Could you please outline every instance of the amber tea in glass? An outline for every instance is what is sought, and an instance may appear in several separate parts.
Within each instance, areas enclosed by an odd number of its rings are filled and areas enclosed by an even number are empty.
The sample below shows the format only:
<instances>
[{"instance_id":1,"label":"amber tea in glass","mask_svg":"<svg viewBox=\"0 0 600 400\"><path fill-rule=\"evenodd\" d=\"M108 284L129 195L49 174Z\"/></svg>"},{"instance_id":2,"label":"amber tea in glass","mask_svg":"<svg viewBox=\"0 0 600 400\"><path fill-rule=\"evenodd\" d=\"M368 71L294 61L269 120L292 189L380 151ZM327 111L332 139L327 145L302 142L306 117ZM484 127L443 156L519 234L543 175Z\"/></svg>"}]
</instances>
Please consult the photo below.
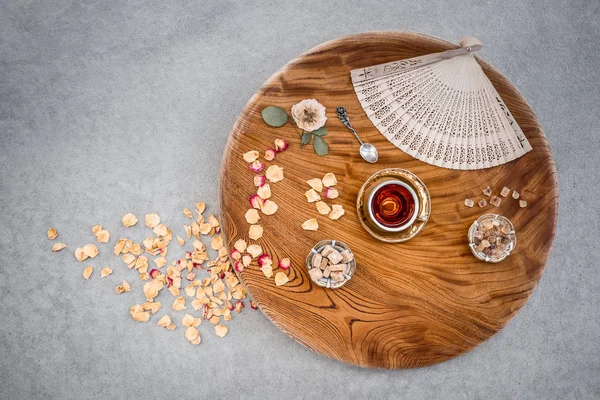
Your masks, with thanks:
<instances>
[{"instance_id":1,"label":"amber tea in glass","mask_svg":"<svg viewBox=\"0 0 600 400\"><path fill-rule=\"evenodd\" d=\"M406 224L410 221L415 212L415 201L414 194L405 186L398 183L391 182L378 188L372 197L370 206L372 211L372 214L376 221L387 228L399 228Z\"/></svg>"}]
</instances>

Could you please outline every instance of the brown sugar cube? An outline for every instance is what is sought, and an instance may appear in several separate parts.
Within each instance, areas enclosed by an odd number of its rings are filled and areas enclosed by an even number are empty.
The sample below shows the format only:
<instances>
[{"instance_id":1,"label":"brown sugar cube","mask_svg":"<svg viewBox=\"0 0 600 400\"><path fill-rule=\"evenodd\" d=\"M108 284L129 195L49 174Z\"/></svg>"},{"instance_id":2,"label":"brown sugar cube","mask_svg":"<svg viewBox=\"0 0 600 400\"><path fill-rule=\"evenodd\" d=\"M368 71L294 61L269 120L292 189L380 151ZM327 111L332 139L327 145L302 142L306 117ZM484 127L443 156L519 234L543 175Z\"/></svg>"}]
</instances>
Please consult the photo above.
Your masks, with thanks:
<instances>
[{"instance_id":1,"label":"brown sugar cube","mask_svg":"<svg viewBox=\"0 0 600 400\"><path fill-rule=\"evenodd\" d=\"M343 257L337 250L332 251L327 257L329 259L330 263L334 265L340 263L338 262L342 261Z\"/></svg>"},{"instance_id":2,"label":"brown sugar cube","mask_svg":"<svg viewBox=\"0 0 600 400\"><path fill-rule=\"evenodd\" d=\"M520 207L523 208L527 207L527 202L524 200L520 200L519 203Z\"/></svg>"},{"instance_id":3,"label":"brown sugar cube","mask_svg":"<svg viewBox=\"0 0 600 400\"><path fill-rule=\"evenodd\" d=\"M502 200L499 197L495 196L490 200L490 204L491 204L496 207L500 206Z\"/></svg>"},{"instance_id":4,"label":"brown sugar cube","mask_svg":"<svg viewBox=\"0 0 600 400\"><path fill-rule=\"evenodd\" d=\"M315 267L319 268L321 264L323 258L321 254L316 254L313 256L312 265Z\"/></svg>"},{"instance_id":5,"label":"brown sugar cube","mask_svg":"<svg viewBox=\"0 0 600 400\"><path fill-rule=\"evenodd\" d=\"M505 187L504 187L501 192L502 193L500 193L502 197L507 197L511 190L509 188Z\"/></svg>"},{"instance_id":6,"label":"brown sugar cube","mask_svg":"<svg viewBox=\"0 0 600 400\"><path fill-rule=\"evenodd\" d=\"M483 190L483 194L486 196L490 196L492 192L491 188L489 186L487 187Z\"/></svg>"},{"instance_id":7,"label":"brown sugar cube","mask_svg":"<svg viewBox=\"0 0 600 400\"><path fill-rule=\"evenodd\" d=\"M346 249L340 253L342 256L343 257L342 260L343 263L347 263L353 260L354 259L353 255L350 251Z\"/></svg>"},{"instance_id":8,"label":"brown sugar cube","mask_svg":"<svg viewBox=\"0 0 600 400\"><path fill-rule=\"evenodd\" d=\"M321 255L324 257L326 257L334 251L337 251L330 245L326 245L321 252Z\"/></svg>"},{"instance_id":9,"label":"brown sugar cube","mask_svg":"<svg viewBox=\"0 0 600 400\"><path fill-rule=\"evenodd\" d=\"M338 264L334 265L331 265L330 267L330 271L333 272L345 272L346 270L346 264Z\"/></svg>"},{"instance_id":10,"label":"brown sugar cube","mask_svg":"<svg viewBox=\"0 0 600 400\"><path fill-rule=\"evenodd\" d=\"M487 201L484 199L483 199L479 201L478 204L480 208L482 208L486 206L487 205Z\"/></svg>"},{"instance_id":11,"label":"brown sugar cube","mask_svg":"<svg viewBox=\"0 0 600 400\"><path fill-rule=\"evenodd\" d=\"M474 201L471 199L465 199L464 203L466 207L473 207L474 205Z\"/></svg>"},{"instance_id":12,"label":"brown sugar cube","mask_svg":"<svg viewBox=\"0 0 600 400\"><path fill-rule=\"evenodd\" d=\"M344 280L344 276L342 272L331 272L331 277L332 281L339 282Z\"/></svg>"},{"instance_id":13,"label":"brown sugar cube","mask_svg":"<svg viewBox=\"0 0 600 400\"><path fill-rule=\"evenodd\" d=\"M320 269L323 270L328 266L329 262L329 260L327 258L323 257L322 258L320 266Z\"/></svg>"},{"instance_id":14,"label":"brown sugar cube","mask_svg":"<svg viewBox=\"0 0 600 400\"><path fill-rule=\"evenodd\" d=\"M328 278L329 277L331 273L329 264L328 267L327 265L323 271L322 276L326 278Z\"/></svg>"},{"instance_id":15,"label":"brown sugar cube","mask_svg":"<svg viewBox=\"0 0 600 400\"><path fill-rule=\"evenodd\" d=\"M313 269L309 270L309 274L311 278L313 281L317 281L323 277L323 275L322 271L318 268L311 268Z\"/></svg>"},{"instance_id":16,"label":"brown sugar cube","mask_svg":"<svg viewBox=\"0 0 600 400\"><path fill-rule=\"evenodd\" d=\"M512 198L516 200L517 199L519 199L520 195L517 191L513 191L512 196Z\"/></svg>"}]
</instances>

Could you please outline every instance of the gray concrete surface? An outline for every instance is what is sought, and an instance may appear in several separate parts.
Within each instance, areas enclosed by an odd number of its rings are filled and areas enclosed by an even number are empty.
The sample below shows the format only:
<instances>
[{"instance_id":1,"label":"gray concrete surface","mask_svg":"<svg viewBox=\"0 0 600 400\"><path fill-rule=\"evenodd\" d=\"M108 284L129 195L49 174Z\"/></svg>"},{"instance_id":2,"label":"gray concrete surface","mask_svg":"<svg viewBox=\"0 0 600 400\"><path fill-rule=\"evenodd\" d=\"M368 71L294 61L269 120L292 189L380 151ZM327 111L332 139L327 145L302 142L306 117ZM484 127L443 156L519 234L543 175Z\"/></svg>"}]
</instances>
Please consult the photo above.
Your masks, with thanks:
<instances>
[{"instance_id":1,"label":"gray concrete surface","mask_svg":"<svg viewBox=\"0 0 600 400\"><path fill-rule=\"evenodd\" d=\"M244 1L152 2L111 1L0 1L0 399L175 398L246 398L591 399L600 397L600 290L598 240L600 220L599 202L600 6L599 0L553 1L325 1L279 2ZM433 367L403 371L368 370L343 365L311 352L279 331L259 312L245 312L231 323L230 335L220 341L202 324L203 345L190 347L180 330L173 333L151 325L145 327L130 318L127 307L141 299L140 286L102 244L100 256L89 264L114 267L115 273L104 281L82 282L80 265L71 256L73 247L93 240L89 227L100 222L117 238L126 233L119 223L122 214L157 211L169 225L182 226L181 209L203 199L215 211L219 163L230 128L250 95L276 70L298 54L322 42L351 33L375 30L413 30L456 41L464 34L477 35L486 46L480 55L508 76L528 100L545 129L555 156L560 185L560 218L554 249L539 287L516 318L496 336L465 356ZM45 231L54 225L71 250L52 255ZM134 283L134 292L116 297L112 287L126 276ZM137 225L127 235L143 238L144 228Z\"/></svg>"}]
</instances>

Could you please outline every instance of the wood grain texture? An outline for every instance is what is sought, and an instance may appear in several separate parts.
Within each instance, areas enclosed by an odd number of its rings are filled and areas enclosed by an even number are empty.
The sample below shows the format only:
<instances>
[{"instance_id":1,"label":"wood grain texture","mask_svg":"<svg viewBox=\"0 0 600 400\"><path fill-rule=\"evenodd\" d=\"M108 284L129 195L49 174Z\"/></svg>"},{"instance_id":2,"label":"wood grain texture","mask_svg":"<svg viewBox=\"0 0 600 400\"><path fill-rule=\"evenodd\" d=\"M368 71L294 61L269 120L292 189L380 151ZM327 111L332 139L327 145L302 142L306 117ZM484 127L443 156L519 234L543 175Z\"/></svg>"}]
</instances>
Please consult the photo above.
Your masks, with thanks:
<instances>
[{"instance_id":1,"label":"wood grain texture","mask_svg":"<svg viewBox=\"0 0 600 400\"><path fill-rule=\"evenodd\" d=\"M290 257L293 265L289 272L290 283L278 288L254 265L238 274L260 308L279 328L304 345L326 356L348 363L366 367L403 368L423 366L444 361L470 350L500 330L524 304L540 278L551 249L556 226L558 199L556 173L548 143L530 107L508 80L485 62L478 60L525 133L534 150L521 158L503 166L477 171L456 171L431 166L409 156L392 145L373 126L359 105L350 81L350 69L457 48L453 44L423 35L397 32L376 32L347 37L320 45L292 61L271 77L250 100L233 128L222 162L219 198L225 242L230 249L239 237L247 239L248 227L243 215L249 207L248 198L255 190L252 173L241 157L244 152L254 149L264 152L278 136L290 142L290 148L267 165L276 164L284 167L285 179L272 185L273 199L281 206L275 215L261 218L266 233L258 242L273 258ZM432 212L429 222L416 238L401 244L388 244L377 241L361 228L355 210L356 194L371 173L390 167L406 168L416 174L427 186L431 194ZM270 128L261 120L260 110L270 104L287 109L304 98L315 98L327 107L330 154L326 157L317 157L310 145L300 150L300 139L293 127ZM323 239L343 240L353 249L358 265L355 277L340 290L326 290L311 283L304 264L306 254L315 243ZM507 260L498 264L486 264L473 257L467 243L467 231L471 223L483 213L495 211L504 214L515 224L518 240L517 248ZM344 206L347 214L338 221L331 221L316 212L314 204L308 204L303 194L309 188L305 181L328 172L337 174L341 196L336 201ZM517 200L505 199L499 208L466 208L463 203L466 197L478 200L487 184L497 193L505 186L518 190L530 206L520 210ZM373 165L360 160L358 143L336 118L334 107L344 105L354 126L365 141L373 143L380 152L380 161ZM311 216L319 219L320 227L316 232L302 231L300 224Z\"/></svg>"}]
</instances>

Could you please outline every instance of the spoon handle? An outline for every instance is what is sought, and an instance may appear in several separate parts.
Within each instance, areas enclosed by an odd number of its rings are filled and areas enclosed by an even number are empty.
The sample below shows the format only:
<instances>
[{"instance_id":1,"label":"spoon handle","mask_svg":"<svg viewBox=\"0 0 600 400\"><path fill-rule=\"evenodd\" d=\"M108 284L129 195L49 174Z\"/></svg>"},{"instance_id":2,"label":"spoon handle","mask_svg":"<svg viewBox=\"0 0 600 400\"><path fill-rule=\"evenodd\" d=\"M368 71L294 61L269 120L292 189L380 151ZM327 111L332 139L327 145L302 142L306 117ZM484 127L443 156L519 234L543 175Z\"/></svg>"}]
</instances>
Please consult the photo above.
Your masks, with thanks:
<instances>
[{"instance_id":1,"label":"spoon handle","mask_svg":"<svg viewBox=\"0 0 600 400\"><path fill-rule=\"evenodd\" d=\"M352 132L361 145L363 144L362 140L359 137L357 133L354 129L350 123L345 107L336 107L336 112L340 121Z\"/></svg>"}]
</instances>

